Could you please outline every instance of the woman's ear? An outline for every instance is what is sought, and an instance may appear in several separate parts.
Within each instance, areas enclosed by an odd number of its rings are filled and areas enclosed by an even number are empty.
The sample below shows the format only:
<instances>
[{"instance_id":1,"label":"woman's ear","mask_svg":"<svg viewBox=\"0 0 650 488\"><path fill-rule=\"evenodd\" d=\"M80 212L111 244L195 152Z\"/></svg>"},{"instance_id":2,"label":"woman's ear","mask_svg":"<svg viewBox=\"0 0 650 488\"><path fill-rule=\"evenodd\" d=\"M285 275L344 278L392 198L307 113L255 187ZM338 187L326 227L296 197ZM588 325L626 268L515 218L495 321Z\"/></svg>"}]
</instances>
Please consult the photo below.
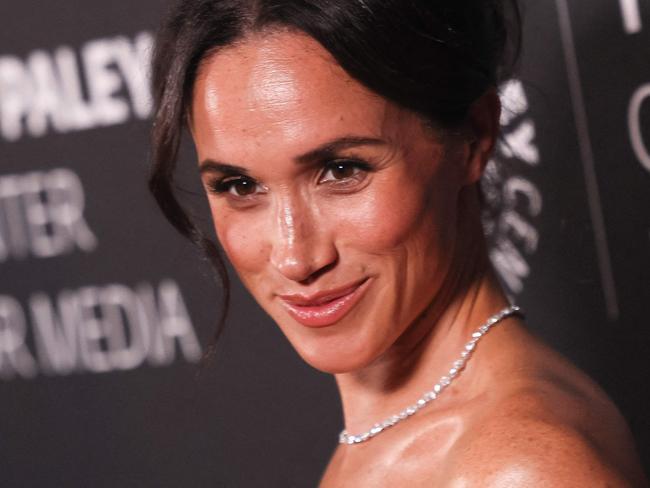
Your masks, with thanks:
<instances>
[{"instance_id":1,"label":"woman's ear","mask_svg":"<svg viewBox=\"0 0 650 488\"><path fill-rule=\"evenodd\" d=\"M469 150L465 168L464 185L470 185L479 181L492 154L500 129L500 123L501 103L496 88L491 87L471 105L467 121Z\"/></svg>"}]
</instances>

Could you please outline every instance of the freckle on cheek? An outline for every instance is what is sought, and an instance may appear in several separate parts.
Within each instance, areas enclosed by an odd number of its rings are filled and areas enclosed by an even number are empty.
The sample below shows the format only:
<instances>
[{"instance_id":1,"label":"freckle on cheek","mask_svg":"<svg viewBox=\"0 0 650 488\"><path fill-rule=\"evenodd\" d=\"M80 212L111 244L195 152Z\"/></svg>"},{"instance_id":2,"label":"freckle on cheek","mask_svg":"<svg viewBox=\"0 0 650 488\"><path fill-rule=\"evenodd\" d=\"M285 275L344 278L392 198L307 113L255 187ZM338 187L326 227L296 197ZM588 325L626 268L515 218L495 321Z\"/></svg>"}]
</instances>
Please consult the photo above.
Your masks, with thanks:
<instances>
[{"instance_id":1,"label":"freckle on cheek","mask_svg":"<svg viewBox=\"0 0 650 488\"><path fill-rule=\"evenodd\" d=\"M247 228L241 230L235 226L231 226L226 228L222 228L219 234L219 238L226 253L233 266L239 271L256 269L265 257L265 250L259 241L255 239L256 234Z\"/></svg>"}]
</instances>

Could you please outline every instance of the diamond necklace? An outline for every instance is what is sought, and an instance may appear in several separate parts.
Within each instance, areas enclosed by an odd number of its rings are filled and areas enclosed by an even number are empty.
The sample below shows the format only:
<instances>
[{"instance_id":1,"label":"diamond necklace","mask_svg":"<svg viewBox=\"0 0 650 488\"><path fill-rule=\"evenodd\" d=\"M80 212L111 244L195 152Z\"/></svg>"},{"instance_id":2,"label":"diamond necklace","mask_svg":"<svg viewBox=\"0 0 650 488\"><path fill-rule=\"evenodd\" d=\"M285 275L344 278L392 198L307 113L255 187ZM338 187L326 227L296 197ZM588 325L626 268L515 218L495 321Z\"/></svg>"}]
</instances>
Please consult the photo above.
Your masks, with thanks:
<instances>
[{"instance_id":1,"label":"diamond necklace","mask_svg":"<svg viewBox=\"0 0 650 488\"><path fill-rule=\"evenodd\" d=\"M430 402L436 399L440 394L453 380L465 366L480 338L489 331L490 328L505 318L515 314L520 313L521 308L515 305L510 305L492 316L472 334L472 339L466 343L459 359L454 362L447 375L441 377L437 384L434 385L433 389L424 393L416 403L406 408L400 412L375 425L369 430L357 435L348 434L346 430L341 431L339 438L339 444L356 444L364 442L411 416L417 412Z\"/></svg>"}]
</instances>

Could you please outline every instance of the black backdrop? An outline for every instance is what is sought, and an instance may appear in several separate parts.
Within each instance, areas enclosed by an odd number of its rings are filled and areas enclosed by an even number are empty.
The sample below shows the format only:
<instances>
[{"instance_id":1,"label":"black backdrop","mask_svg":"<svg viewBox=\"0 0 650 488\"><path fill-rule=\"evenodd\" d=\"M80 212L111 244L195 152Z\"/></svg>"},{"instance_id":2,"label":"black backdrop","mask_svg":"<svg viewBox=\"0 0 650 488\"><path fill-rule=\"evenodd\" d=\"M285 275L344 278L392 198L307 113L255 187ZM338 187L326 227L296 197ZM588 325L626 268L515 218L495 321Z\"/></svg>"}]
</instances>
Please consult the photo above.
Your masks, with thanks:
<instances>
[{"instance_id":1,"label":"black backdrop","mask_svg":"<svg viewBox=\"0 0 650 488\"><path fill-rule=\"evenodd\" d=\"M150 107L146 68L152 34L164 8L161 0L131 2L6 0L0 4L0 428L0 485L13 486L198 486L314 486L334 445L342 422L333 379L304 366L275 327L236 282L232 312L214 364L197 378L196 360L212 332L220 295L202 258L165 223L145 190ZM548 0L526 2L525 51L519 78L502 88L508 110L503 119L505 141L486 177L486 193L500 208L485 223L492 242L492 258L510 292L527 311L529 326L592 375L614 399L628 419L646 467L650 465L650 424L646 416L650 297L650 105L650 49L650 0ZM193 154L188 144L183 155L182 173L188 189L196 188ZM207 212L201 197L190 197L200 214Z\"/></svg>"}]
</instances>

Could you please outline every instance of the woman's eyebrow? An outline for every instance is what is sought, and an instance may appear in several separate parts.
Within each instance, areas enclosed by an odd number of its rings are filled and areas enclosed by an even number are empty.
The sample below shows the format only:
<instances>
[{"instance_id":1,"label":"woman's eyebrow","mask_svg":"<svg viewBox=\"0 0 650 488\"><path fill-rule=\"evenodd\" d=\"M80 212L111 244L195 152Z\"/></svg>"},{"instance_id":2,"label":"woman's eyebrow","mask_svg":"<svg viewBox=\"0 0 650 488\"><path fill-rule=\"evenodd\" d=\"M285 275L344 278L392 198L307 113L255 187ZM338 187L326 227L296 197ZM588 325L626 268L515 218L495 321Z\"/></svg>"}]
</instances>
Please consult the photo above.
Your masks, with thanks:
<instances>
[{"instance_id":1,"label":"woman's eyebrow","mask_svg":"<svg viewBox=\"0 0 650 488\"><path fill-rule=\"evenodd\" d=\"M362 137L349 136L339 138L329 141L306 153L295 158L296 162L302 164L306 164L330 158L335 155L340 151L354 147L369 145L374 146L387 144L387 142L381 139L368 137Z\"/></svg>"},{"instance_id":2,"label":"woman's eyebrow","mask_svg":"<svg viewBox=\"0 0 650 488\"><path fill-rule=\"evenodd\" d=\"M203 174L207 172L218 172L228 176L231 175L241 175L248 176L249 173L247 169L239 166L224 163L216 161L209 158L204 160L200 164L200 173Z\"/></svg>"},{"instance_id":3,"label":"woman's eyebrow","mask_svg":"<svg viewBox=\"0 0 650 488\"><path fill-rule=\"evenodd\" d=\"M329 141L306 153L295 158L296 162L300 164L307 164L334 157L340 151L354 147L371 145L372 146L385 145L388 143L382 139L367 137L346 136ZM221 173L225 175L240 175L249 176L249 172L246 168L239 166L221 162L208 158L200 162L200 173L215 172Z\"/></svg>"}]
</instances>

